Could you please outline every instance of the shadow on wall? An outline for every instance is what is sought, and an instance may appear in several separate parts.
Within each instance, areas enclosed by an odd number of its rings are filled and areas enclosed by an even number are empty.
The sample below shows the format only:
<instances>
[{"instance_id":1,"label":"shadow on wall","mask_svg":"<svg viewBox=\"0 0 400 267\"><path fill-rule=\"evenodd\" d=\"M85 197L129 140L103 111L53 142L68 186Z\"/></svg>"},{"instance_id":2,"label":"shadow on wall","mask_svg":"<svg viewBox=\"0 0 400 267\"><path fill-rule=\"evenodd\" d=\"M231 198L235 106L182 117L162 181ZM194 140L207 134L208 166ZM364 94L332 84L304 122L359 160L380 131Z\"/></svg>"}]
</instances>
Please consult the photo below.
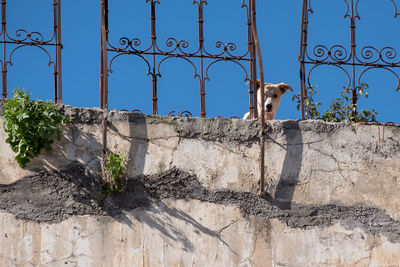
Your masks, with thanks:
<instances>
[{"instance_id":1,"label":"shadow on wall","mask_svg":"<svg viewBox=\"0 0 400 267\"><path fill-rule=\"evenodd\" d=\"M72 124L70 125L65 125L63 130L64 134L59 142L58 140L52 144L52 150L48 152L43 151L39 156L34 158L27 164L26 169L32 171L39 171L44 168L50 170L57 170L64 169L74 162L79 162L85 165L86 168L92 172L99 173L101 169L101 157L102 145L98 137L93 133L87 132Z\"/></svg>"},{"instance_id":2,"label":"shadow on wall","mask_svg":"<svg viewBox=\"0 0 400 267\"><path fill-rule=\"evenodd\" d=\"M194 252L193 237L187 237L180 225L188 225L193 228L193 233L199 238L204 235L216 238L222 243L235 255L238 254L224 241L223 241L220 234L204 226L189 214L183 210L172 207L157 197L150 197L146 189L149 186L142 175L128 180L128 184L125 192L121 194L111 194L107 196L102 204L103 210L110 216L116 220L127 225L132 229L134 222L130 219L133 217L136 221L146 225L151 229L158 232L165 237L164 242L174 242L179 243L184 251ZM131 216L126 216L128 212Z\"/></svg>"},{"instance_id":3,"label":"shadow on wall","mask_svg":"<svg viewBox=\"0 0 400 267\"><path fill-rule=\"evenodd\" d=\"M128 144L129 148L120 148L121 151L128 151L126 157L128 160L127 165L129 168L127 171L129 177L143 174L145 169L146 157L148 153L149 140L147 130L147 125L145 116L141 114L129 113L128 122L123 122L129 127L125 133L122 132L111 122L108 123L108 132L116 134L120 138L125 141L125 144ZM120 153L120 151L113 151L113 148L109 148L111 152ZM112 140L108 141L109 146L112 146ZM107 138L110 139L110 134Z\"/></svg>"},{"instance_id":4,"label":"shadow on wall","mask_svg":"<svg viewBox=\"0 0 400 267\"><path fill-rule=\"evenodd\" d=\"M200 234L217 238L230 249L233 254L237 254L223 241L218 233L204 226L185 211L169 206L158 199L149 198L145 188L140 179L144 174L146 166L146 158L149 152L149 141L147 126L146 117L140 114L129 114L129 125L126 134L117 128L113 123L109 123L109 131L117 135L121 138L129 143L129 151L127 156L128 160L127 165L131 167L128 170L128 184L126 190L123 194L117 194L108 196L103 205L105 211L110 215L120 222L132 227L134 222L125 213L127 212L137 220L166 237L169 242L176 242L180 244L183 250L193 252L194 248L191 237L187 237L180 227L176 222L182 222L186 225L190 225L193 229L194 234L200 236Z\"/></svg>"},{"instance_id":5,"label":"shadow on wall","mask_svg":"<svg viewBox=\"0 0 400 267\"><path fill-rule=\"evenodd\" d=\"M129 116L121 120L110 120L108 127L109 149L113 152L120 153L120 149L126 152L129 166L128 175L129 179L126 191L120 194L103 194L100 177L102 150L100 124L95 116L96 124L93 126L91 121L80 121L80 116L85 116L78 113L77 124L68 126L64 129L64 135L61 140L53 145L52 151L43 154L36 158L27 166L28 170L41 172L28 178L24 178L19 182L10 186L26 185L27 194L21 194L21 200L19 205L14 205L14 210L9 212L17 214L21 218L34 221L59 222L73 215L110 216L114 219L132 228L136 222L140 222L174 242L179 243L184 250L194 251L193 238L187 236L179 225L183 224L191 226L195 235L204 235L217 238L222 243L229 247L221 238L219 233L206 227L184 210L172 207L157 199L149 198L143 185L137 180L146 170L146 157L149 152L149 140L146 121L146 117L142 115L129 113L122 115ZM118 146L119 141L112 139L114 134L124 141ZM112 121L123 121L123 128ZM46 209L42 209L45 202ZM90 113L87 118L92 118Z\"/></svg>"},{"instance_id":6,"label":"shadow on wall","mask_svg":"<svg viewBox=\"0 0 400 267\"><path fill-rule=\"evenodd\" d=\"M291 209L294 192L299 179L300 174L302 165L303 145L302 134L299 125L299 121L286 121L282 123L282 124L286 147L282 147L286 152L281 171L280 179L279 180L272 201L275 205L282 209Z\"/></svg>"}]
</instances>

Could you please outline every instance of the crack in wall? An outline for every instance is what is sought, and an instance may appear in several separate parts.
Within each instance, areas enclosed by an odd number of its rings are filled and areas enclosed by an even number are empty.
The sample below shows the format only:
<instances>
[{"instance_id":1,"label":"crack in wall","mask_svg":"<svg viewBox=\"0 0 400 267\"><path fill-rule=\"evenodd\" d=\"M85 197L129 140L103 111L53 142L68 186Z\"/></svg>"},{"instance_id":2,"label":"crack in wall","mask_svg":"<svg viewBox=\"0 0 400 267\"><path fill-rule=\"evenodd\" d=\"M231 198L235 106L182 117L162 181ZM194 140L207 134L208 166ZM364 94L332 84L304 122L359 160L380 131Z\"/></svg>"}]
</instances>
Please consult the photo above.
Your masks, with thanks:
<instances>
[{"instance_id":1,"label":"crack in wall","mask_svg":"<svg viewBox=\"0 0 400 267\"><path fill-rule=\"evenodd\" d=\"M241 219L237 219L233 221L227 225L221 228L218 232L219 235L221 235L224 230L225 230L240 220Z\"/></svg>"},{"instance_id":2,"label":"crack in wall","mask_svg":"<svg viewBox=\"0 0 400 267\"><path fill-rule=\"evenodd\" d=\"M180 143L181 144L182 139L179 135L178 140L176 144L171 153L171 159L169 163L169 168L172 168L173 166L173 164L175 156L176 150L177 152L180 147Z\"/></svg>"},{"instance_id":3,"label":"crack in wall","mask_svg":"<svg viewBox=\"0 0 400 267\"><path fill-rule=\"evenodd\" d=\"M251 264L254 264L254 262L252 262L252 259L257 247L257 245L258 235L254 235L254 237L252 249L250 255L245 258L242 260L241 260L240 264L242 264L248 261L250 261Z\"/></svg>"},{"instance_id":4,"label":"crack in wall","mask_svg":"<svg viewBox=\"0 0 400 267\"><path fill-rule=\"evenodd\" d=\"M308 149L314 151L331 159L335 162L337 166L337 170L342 178L344 179L347 177L344 174L340 164L342 164L334 155L323 152L319 149L315 148L313 148L310 146L308 146ZM326 169L325 171L327 171Z\"/></svg>"}]
</instances>

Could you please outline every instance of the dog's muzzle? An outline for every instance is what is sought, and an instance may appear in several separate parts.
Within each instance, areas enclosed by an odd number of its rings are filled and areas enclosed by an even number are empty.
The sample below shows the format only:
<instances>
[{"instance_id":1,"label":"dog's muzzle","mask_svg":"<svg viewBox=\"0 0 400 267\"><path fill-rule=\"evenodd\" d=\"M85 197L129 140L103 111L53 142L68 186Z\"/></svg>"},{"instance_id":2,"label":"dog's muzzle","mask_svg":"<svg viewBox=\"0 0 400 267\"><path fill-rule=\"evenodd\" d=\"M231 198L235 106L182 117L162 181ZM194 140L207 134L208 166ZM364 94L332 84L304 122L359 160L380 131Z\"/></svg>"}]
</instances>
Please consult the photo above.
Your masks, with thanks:
<instances>
[{"instance_id":1,"label":"dog's muzzle","mask_svg":"<svg viewBox=\"0 0 400 267\"><path fill-rule=\"evenodd\" d=\"M266 107L266 112L271 112L273 107L272 104L267 104Z\"/></svg>"}]
</instances>

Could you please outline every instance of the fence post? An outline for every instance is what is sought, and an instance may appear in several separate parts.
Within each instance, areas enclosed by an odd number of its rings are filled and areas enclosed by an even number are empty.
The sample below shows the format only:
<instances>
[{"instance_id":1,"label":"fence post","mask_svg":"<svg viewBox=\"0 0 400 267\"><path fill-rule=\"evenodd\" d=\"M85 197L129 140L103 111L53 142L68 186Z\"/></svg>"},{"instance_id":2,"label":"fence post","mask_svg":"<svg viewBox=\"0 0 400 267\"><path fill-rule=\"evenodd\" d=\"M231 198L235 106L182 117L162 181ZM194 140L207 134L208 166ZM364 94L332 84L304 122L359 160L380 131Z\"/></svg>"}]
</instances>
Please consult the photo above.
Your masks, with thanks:
<instances>
[{"instance_id":1,"label":"fence post","mask_svg":"<svg viewBox=\"0 0 400 267\"><path fill-rule=\"evenodd\" d=\"M249 93L249 105L250 119L258 118L257 117L257 110L256 106L257 102L256 100L257 84L256 80L257 78L256 61L254 43L252 31L251 15L251 11L249 7L247 16L248 38L248 47L250 54L250 72Z\"/></svg>"},{"instance_id":2,"label":"fence post","mask_svg":"<svg viewBox=\"0 0 400 267\"><path fill-rule=\"evenodd\" d=\"M305 62L304 64L307 45L308 22L308 9L307 4L308 0L303 0L302 15L301 29L300 38L300 51L299 55L300 69L300 104L301 110L302 120L306 119L306 114L304 105L304 101L307 96L307 93L305 77Z\"/></svg>"},{"instance_id":3,"label":"fence post","mask_svg":"<svg viewBox=\"0 0 400 267\"><path fill-rule=\"evenodd\" d=\"M108 17L108 0L101 0L101 46L100 79L100 106L103 110L103 115L102 126L103 130L102 137L102 171L104 176L104 170L107 151L107 125L108 95L108 66L107 51Z\"/></svg>"},{"instance_id":4,"label":"fence post","mask_svg":"<svg viewBox=\"0 0 400 267\"><path fill-rule=\"evenodd\" d=\"M100 79L100 108L104 109L108 109L108 66L107 51L108 19L108 0L101 0L101 46Z\"/></svg>"},{"instance_id":5,"label":"fence post","mask_svg":"<svg viewBox=\"0 0 400 267\"><path fill-rule=\"evenodd\" d=\"M356 33L355 31L356 27L355 22L356 16L354 10L354 4L353 0L351 0L351 13L350 22L351 42L352 63L352 82L353 80L352 89L352 105L353 103L352 110L352 114L354 118L357 113L357 100L358 100L356 84L356 75L355 64L356 56Z\"/></svg>"},{"instance_id":6,"label":"fence post","mask_svg":"<svg viewBox=\"0 0 400 267\"><path fill-rule=\"evenodd\" d=\"M201 0L199 1L198 10L198 18L199 30L198 35L199 33L198 41L199 41L200 63L201 72L200 79L200 96L201 112L200 114L202 118L206 118L205 99L205 88L204 67L203 55L204 45L204 27L203 6L203 1L205 0Z\"/></svg>"},{"instance_id":7,"label":"fence post","mask_svg":"<svg viewBox=\"0 0 400 267\"><path fill-rule=\"evenodd\" d=\"M56 58L57 66L58 72L57 70L58 76L58 103L62 105L62 56L61 49L62 51L61 34L61 0L58 0L57 7L57 24L56 43L55 42L56 50Z\"/></svg>"},{"instance_id":8,"label":"fence post","mask_svg":"<svg viewBox=\"0 0 400 267\"><path fill-rule=\"evenodd\" d=\"M152 101L153 115L158 115L158 103L157 84L156 63L156 19L155 4L154 0L150 2L151 15L150 13L151 27L151 39L152 53L152 57L153 67L151 75L152 77Z\"/></svg>"},{"instance_id":9,"label":"fence post","mask_svg":"<svg viewBox=\"0 0 400 267\"><path fill-rule=\"evenodd\" d=\"M54 84L54 103L58 103L58 59L59 61L58 54L58 40L59 36L58 31L58 0L53 0L53 32L55 40L54 50L55 54L55 61L53 66Z\"/></svg>"},{"instance_id":10,"label":"fence post","mask_svg":"<svg viewBox=\"0 0 400 267\"><path fill-rule=\"evenodd\" d=\"M7 69L6 48L6 0L2 0L1 3L1 29L3 48L3 56L1 69L2 75L2 97L3 99L7 98Z\"/></svg>"}]
</instances>

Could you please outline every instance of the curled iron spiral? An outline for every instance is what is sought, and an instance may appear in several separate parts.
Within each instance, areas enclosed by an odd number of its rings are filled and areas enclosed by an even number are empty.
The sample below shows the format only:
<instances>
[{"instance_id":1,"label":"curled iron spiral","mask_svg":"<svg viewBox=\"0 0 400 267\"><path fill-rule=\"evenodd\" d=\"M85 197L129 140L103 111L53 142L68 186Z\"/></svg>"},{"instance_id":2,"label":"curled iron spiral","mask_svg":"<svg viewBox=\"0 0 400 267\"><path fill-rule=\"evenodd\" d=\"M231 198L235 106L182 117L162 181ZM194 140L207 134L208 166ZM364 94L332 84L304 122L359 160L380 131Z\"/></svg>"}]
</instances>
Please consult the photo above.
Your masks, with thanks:
<instances>
[{"instance_id":1,"label":"curled iron spiral","mask_svg":"<svg viewBox=\"0 0 400 267\"><path fill-rule=\"evenodd\" d=\"M191 55L194 54L183 50L189 47L189 42L185 40L181 40L179 41L174 38L171 37L167 39L165 43L168 48L172 48L171 49L167 51L161 50L156 43L156 47L157 51L163 54L168 54L173 53L178 50L179 52L183 54L187 54Z\"/></svg>"},{"instance_id":2,"label":"curled iron spiral","mask_svg":"<svg viewBox=\"0 0 400 267\"><path fill-rule=\"evenodd\" d=\"M398 62L394 62L393 59L395 59L397 57L397 53L395 49L391 47L385 47L381 49L380 53L382 61L388 64L392 64L392 63L396 64L400 63L398 60Z\"/></svg>"},{"instance_id":3,"label":"curled iron spiral","mask_svg":"<svg viewBox=\"0 0 400 267\"><path fill-rule=\"evenodd\" d=\"M376 64L381 63L391 65L396 65L400 63L400 61L396 61L397 53L395 49L391 47L385 47L380 50L379 50L374 47L370 46L367 46L362 48L360 52L361 56L361 60L359 57L356 57L357 61L363 64L363 65L372 64Z\"/></svg>"},{"instance_id":4,"label":"curled iron spiral","mask_svg":"<svg viewBox=\"0 0 400 267\"><path fill-rule=\"evenodd\" d=\"M146 3L149 2L156 4L160 4L159 0L146 0Z\"/></svg>"},{"instance_id":5,"label":"curled iron spiral","mask_svg":"<svg viewBox=\"0 0 400 267\"><path fill-rule=\"evenodd\" d=\"M312 53L313 51L313 57L310 57L307 52L307 58L310 60L320 62L326 62L330 59L334 61L334 63L342 63L350 61L351 57L351 55L349 56L347 51L346 48L340 45L335 45L329 48L323 45L317 45L313 48Z\"/></svg>"},{"instance_id":6,"label":"curled iron spiral","mask_svg":"<svg viewBox=\"0 0 400 267\"><path fill-rule=\"evenodd\" d=\"M131 39L131 40L126 37L123 37L119 39L119 43L122 47L117 48L120 50L123 50L131 48L133 51L138 52L138 50L134 47L132 46L136 46L137 47L141 45L141 40L137 38L135 38Z\"/></svg>"},{"instance_id":7,"label":"curled iron spiral","mask_svg":"<svg viewBox=\"0 0 400 267\"><path fill-rule=\"evenodd\" d=\"M118 46L111 44L108 39L107 42L107 46L112 50L116 52L137 53L145 53L149 51L153 46L153 44L150 44L149 48L143 49L138 48L142 45L142 41L138 38L134 37L136 38L121 37L118 41Z\"/></svg>"},{"instance_id":8,"label":"curled iron spiral","mask_svg":"<svg viewBox=\"0 0 400 267\"><path fill-rule=\"evenodd\" d=\"M367 63L375 63L379 61L380 59L380 52L375 48L371 46L365 46L367 47L363 47L360 52L361 53L361 57L366 60L370 62ZM360 60L358 58L359 62L364 62L366 61Z\"/></svg>"},{"instance_id":9,"label":"curled iron spiral","mask_svg":"<svg viewBox=\"0 0 400 267\"><path fill-rule=\"evenodd\" d=\"M347 62L350 60L350 56L348 59L348 54L346 49L343 46L339 45L333 45L329 50L330 58L337 62Z\"/></svg>"},{"instance_id":10,"label":"curled iron spiral","mask_svg":"<svg viewBox=\"0 0 400 267\"><path fill-rule=\"evenodd\" d=\"M312 51L314 56L316 57L316 59L309 57L310 60L314 60L323 61L327 60L329 57L329 51L327 47L322 45L318 45L314 47ZM308 57L308 54L307 55Z\"/></svg>"},{"instance_id":11,"label":"curled iron spiral","mask_svg":"<svg viewBox=\"0 0 400 267\"><path fill-rule=\"evenodd\" d=\"M232 53L230 52L236 51L237 47L236 44L231 42L227 43L226 44L221 41L217 41L215 44L215 47L221 51L214 54L213 54L209 52L204 48L203 47L203 51L207 56L215 58L219 57L228 56L235 59L239 60L245 58L248 54L249 56L250 51L248 48L243 55L235 55Z\"/></svg>"},{"instance_id":12,"label":"curled iron spiral","mask_svg":"<svg viewBox=\"0 0 400 267\"><path fill-rule=\"evenodd\" d=\"M207 0L194 0L192 4L202 5L203 4L207 5L207 3L208 5Z\"/></svg>"},{"instance_id":13,"label":"curled iron spiral","mask_svg":"<svg viewBox=\"0 0 400 267\"><path fill-rule=\"evenodd\" d=\"M39 32L35 32L37 31L30 32L24 29L20 29L16 30L15 35L18 38L14 38L9 36L7 31L5 31L5 36L10 40L18 44L20 43L27 42L32 42L30 43L41 45L48 44L54 40L55 36L55 32L53 30L53 33L50 39L46 40L44 40L44 35Z\"/></svg>"},{"instance_id":14,"label":"curled iron spiral","mask_svg":"<svg viewBox=\"0 0 400 267\"><path fill-rule=\"evenodd\" d=\"M244 54L236 55L237 45L231 42L225 43L221 41L215 42L216 53L208 53L204 45L205 41L203 30L203 6L208 4L206 0L194 0L192 5L197 5L198 9L199 42L197 47L193 48L192 44L185 40L180 40L171 36L165 40L165 45L160 45L156 30L156 13L155 4L161 3L157 0L145 0L151 4L149 5L151 13L150 20L151 32L150 41L150 45L147 49L140 48L142 41L137 38L131 39L127 37L123 37L119 39L118 45L114 46L109 42L108 37L106 37L106 51L115 53L108 61L108 71L113 73L112 65L121 55L134 55L142 59L145 63L147 67L147 74L152 76L153 93L153 113L157 114L158 107L157 104L157 77L161 77L161 65L170 59L182 59L191 64L194 69L194 77L199 79L200 85L201 111L201 117L206 115L204 105L205 101L204 97L205 93L205 80L209 80L208 74L211 67L220 62L232 62L240 66L245 73L245 81L249 81L249 75L247 69L241 63L245 62L250 65L249 69L253 68L254 55L251 54L251 37L250 24L247 25L248 32L247 39L247 48ZM175 112L170 112L169 116L192 117L191 113L187 111L181 113ZM250 13L248 5L244 4L246 0L242 0L242 7L247 16L247 23L250 23ZM106 36L108 36L108 29L106 29ZM251 71L252 76L254 71Z\"/></svg>"},{"instance_id":15,"label":"curled iron spiral","mask_svg":"<svg viewBox=\"0 0 400 267\"><path fill-rule=\"evenodd\" d=\"M192 113L188 111L183 111L180 113L176 111L172 111L168 113L168 116L173 117L185 117L187 118L192 117Z\"/></svg>"},{"instance_id":16,"label":"curled iron spiral","mask_svg":"<svg viewBox=\"0 0 400 267\"><path fill-rule=\"evenodd\" d=\"M134 109L130 112L137 114L143 114L141 115L145 114L140 110L138 109Z\"/></svg>"}]
</instances>

